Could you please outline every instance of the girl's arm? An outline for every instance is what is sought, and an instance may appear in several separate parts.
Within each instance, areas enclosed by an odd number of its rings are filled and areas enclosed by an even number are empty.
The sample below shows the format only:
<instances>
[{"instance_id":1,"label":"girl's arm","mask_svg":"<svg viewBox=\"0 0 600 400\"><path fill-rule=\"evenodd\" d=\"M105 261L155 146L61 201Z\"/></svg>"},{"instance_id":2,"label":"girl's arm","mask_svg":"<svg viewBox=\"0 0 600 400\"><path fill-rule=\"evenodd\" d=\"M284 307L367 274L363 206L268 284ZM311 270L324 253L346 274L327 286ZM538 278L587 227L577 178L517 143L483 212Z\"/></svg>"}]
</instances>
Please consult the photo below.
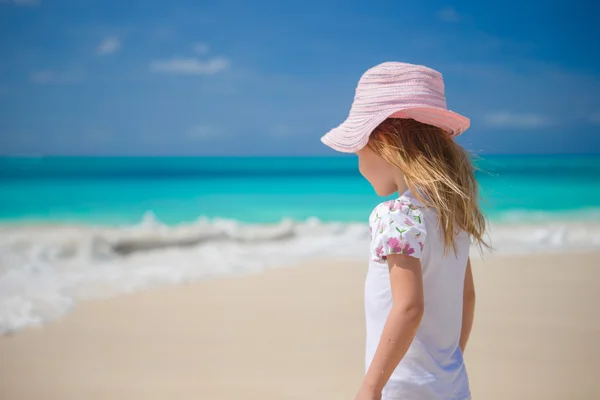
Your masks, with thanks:
<instances>
[{"instance_id":1,"label":"girl's arm","mask_svg":"<svg viewBox=\"0 0 600 400\"><path fill-rule=\"evenodd\" d=\"M463 298L463 308L462 327L460 339L460 347L463 352L464 353L470 334L473 325L475 305L475 290L470 260L470 257L467 262L464 285Z\"/></svg>"},{"instance_id":2,"label":"girl's arm","mask_svg":"<svg viewBox=\"0 0 600 400\"><path fill-rule=\"evenodd\" d=\"M424 309L424 302L421 263L419 259L406 255L394 254L387 256L390 276L393 304L382 333L378 347L366 375L357 399L379 399L384 386L410 346L420 324Z\"/></svg>"}]
</instances>

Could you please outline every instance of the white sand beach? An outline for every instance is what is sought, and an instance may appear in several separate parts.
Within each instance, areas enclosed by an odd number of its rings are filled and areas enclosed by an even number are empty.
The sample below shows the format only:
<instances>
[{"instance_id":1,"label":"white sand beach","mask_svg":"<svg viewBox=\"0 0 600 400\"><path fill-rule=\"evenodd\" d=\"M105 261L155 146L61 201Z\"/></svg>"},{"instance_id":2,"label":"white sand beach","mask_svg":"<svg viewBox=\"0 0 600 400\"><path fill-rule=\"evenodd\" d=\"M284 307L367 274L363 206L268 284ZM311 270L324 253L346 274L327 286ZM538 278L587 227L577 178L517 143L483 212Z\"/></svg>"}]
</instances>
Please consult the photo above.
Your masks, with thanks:
<instances>
[{"instance_id":1,"label":"white sand beach","mask_svg":"<svg viewBox=\"0 0 600 400\"><path fill-rule=\"evenodd\" d=\"M353 399L363 373L364 336L362 295L365 264L340 261L334 263L316 262L259 273L160 288L104 300L85 301L77 305L73 312L40 328L28 328L0 338L0 396L3 400L160 399L295 399L332 400ZM588 400L600 397L600 341L600 252L574 255L496 256L474 262L477 297L476 319L466 356L474 399L499 400L535 399Z\"/></svg>"}]
</instances>

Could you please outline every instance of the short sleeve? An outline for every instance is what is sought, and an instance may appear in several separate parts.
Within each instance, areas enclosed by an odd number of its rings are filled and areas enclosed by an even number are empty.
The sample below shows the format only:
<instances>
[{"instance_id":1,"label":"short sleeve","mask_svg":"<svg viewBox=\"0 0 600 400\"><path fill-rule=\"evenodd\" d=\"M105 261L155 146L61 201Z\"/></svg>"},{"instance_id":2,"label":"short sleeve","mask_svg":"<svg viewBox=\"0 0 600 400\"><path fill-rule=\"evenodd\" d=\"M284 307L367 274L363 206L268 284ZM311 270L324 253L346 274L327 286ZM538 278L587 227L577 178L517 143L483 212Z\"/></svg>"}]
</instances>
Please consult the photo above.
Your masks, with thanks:
<instances>
[{"instance_id":1,"label":"short sleeve","mask_svg":"<svg viewBox=\"0 0 600 400\"><path fill-rule=\"evenodd\" d=\"M373 211L369 219L371 235L370 257L372 261L382 263L387 261L387 256L391 254L402 254L421 259L426 236L426 231L422 211L416 206L408 200L401 198L379 204Z\"/></svg>"}]
</instances>

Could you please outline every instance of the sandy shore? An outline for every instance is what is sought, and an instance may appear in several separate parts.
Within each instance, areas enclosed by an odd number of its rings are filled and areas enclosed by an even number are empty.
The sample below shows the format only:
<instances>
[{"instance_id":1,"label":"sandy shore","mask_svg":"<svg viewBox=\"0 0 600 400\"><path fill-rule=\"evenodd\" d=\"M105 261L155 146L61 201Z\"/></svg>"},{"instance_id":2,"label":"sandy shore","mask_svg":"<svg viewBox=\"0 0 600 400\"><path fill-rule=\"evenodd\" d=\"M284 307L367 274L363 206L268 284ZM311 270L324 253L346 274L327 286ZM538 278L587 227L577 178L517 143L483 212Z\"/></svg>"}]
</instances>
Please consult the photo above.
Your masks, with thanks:
<instances>
[{"instance_id":1,"label":"sandy shore","mask_svg":"<svg viewBox=\"0 0 600 400\"><path fill-rule=\"evenodd\" d=\"M363 375L363 316L362 293L365 264L336 262L273 270L263 274L209 281L183 286L171 287L100 301L84 302L64 318L40 328L29 329L10 336L0 337L0 398L4 400L187 399L312 399L317 400L352 399ZM600 397L600 254L491 258L485 262L475 261L474 268L478 296L475 326L466 356L474 399L544 399L592 399Z\"/></svg>"}]
</instances>

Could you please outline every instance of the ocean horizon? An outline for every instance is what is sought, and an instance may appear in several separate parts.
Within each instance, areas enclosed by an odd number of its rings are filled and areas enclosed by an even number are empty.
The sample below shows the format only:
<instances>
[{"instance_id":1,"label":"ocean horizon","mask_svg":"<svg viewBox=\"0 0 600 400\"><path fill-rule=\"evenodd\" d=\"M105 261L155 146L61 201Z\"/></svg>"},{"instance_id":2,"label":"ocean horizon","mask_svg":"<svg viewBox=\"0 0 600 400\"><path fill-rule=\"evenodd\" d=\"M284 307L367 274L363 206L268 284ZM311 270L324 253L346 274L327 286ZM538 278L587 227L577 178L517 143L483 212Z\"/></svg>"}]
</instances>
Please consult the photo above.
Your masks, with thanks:
<instances>
[{"instance_id":1,"label":"ocean horizon","mask_svg":"<svg viewBox=\"0 0 600 400\"><path fill-rule=\"evenodd\" d=\"M235 274L251 273L319 259L366 260L369 235L367 221L371 210L379 203L393 197L380 198L359 173L355 156L329 157L0 157L0 334L40 324L63 315L80 300L107 297L155 287ZM600 155L554 156L495 155L478 157L476 162L483 200L483 208L490 221L489 237L495 254L532 254L598 250L600 246ZM472 257L486 256L474 246Z\"/></svg>"},{"instance_id":2,"label":"ocean horizon","mask_svg":"<svg viewBox=\"0 0 600 400\"><path fill-rule=\"evenodd\" d=\"M162 222L170 225L193 221L199 217L234 219L250 223L274 223L286 218L301 220L316 218L326 221L355 222L365 221L371 209L379 202L393 197L379 198L359 173L355 156L311 157L51 157L0 157L0 222L85 223L106 225L137 223L149 212ZM480 155L476 160L484 210L491 221L536 221L555 218L600 220L600 155Z\"/></svg>"}]
</instances>

